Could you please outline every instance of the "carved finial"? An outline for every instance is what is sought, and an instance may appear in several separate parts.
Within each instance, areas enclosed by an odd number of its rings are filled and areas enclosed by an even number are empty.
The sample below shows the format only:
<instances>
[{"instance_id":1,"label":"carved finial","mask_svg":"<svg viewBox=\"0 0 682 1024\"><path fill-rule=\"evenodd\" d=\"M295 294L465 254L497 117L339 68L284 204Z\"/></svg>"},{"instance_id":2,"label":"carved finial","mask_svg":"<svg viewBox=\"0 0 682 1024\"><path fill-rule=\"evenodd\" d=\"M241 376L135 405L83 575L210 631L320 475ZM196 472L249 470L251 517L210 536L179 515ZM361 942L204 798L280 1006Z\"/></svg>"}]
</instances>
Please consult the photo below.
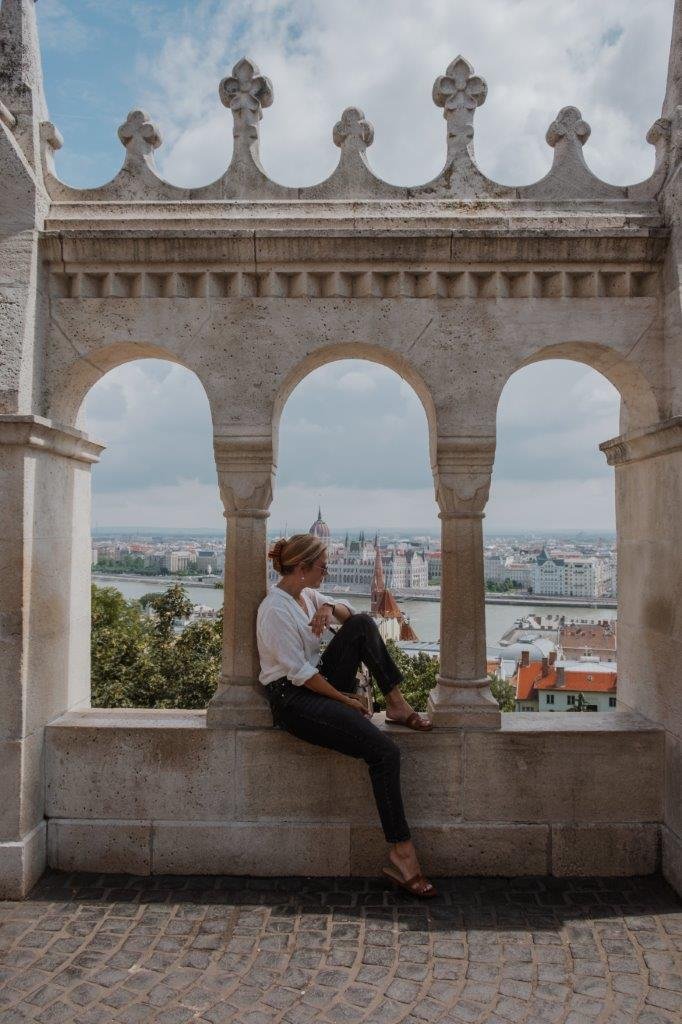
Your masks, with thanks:
<instances>
[{"instance_id":1,"label":"carved finial","mask_svg":"<svg viewBox=\"0 0 682 1024\"><path fill-rule=\"evenodd\" d=\"M349 107L344 110L339 121L335 125L333 131L333 140L336 146L343 148L347 144L351 144L362 151L374 141L374 129L372 124L366 119L363 111L354 107Z\"/></svg>"},{"instance_id":2,"label":"carved finial","mask_svg":"<svg viewBox=\"0 0 682 1024\"><path fill-rule=\"evenodd\" d=\"M258 124L262 117L262 108L270 106L275 98L270 80L261 74L256 64L245 57L233 66L232 75L222 80L219 86L219 92L222 103L232 111L234 119L234 138L244 137L258 140Z\"/></svg>"},{"instance_id":3,"label":"carved finial","mask_svg":"<svg viewBox=\"0 0 682 1024\"><path fill-rule=\"evenodd\" d=\"M162 144L162 135L151 120L149 115L144 110L134 110L129 113L125 122L118 128L118 136L128 152L129 156L134 157L151 158L154 150Z\"/></svg>"},{"instance_id":4,"label":"carved finial","mask_svg":"<svg viewBox=\"0 0 682 1024\"><path fill-rule=\"evenodd\" d=\"M53 153L63 148L64 141L60 132L52 122L48 121L43 121L40 126L41 141L47 145Z\"/></svg>"},{"instance_id":5,"label":"carved finial","mask_svg":"<svg viewBox=\"0 0 682 1024\"><path fill-rule=\"evenodd\" d=\"M50 173L55 174L54 159L54 154L63 147L63 138L60 132L52 122L48 121L43 121L40 125L40 139L43 157L44 165Z\"/></svg>"},{"instance_id":6,"label":"carved finial","mask_svg":"<svg viewBox=\"0 0 682 1024\"><path fill-rule=\"evenodd\" d=\"M568 106L561 109L556 118L549 127L546 134L546 141L551 147L555 147L561 140L577 140L582 147L587 141L591 133L591 129L588 123L583 120L580 110L573 106Z\"/></svg>"},{"instance_id":7,"label":"carved finial","mask_svg":"<svg viewBox=\"0 0 682 1024\"><path fill-rule=\"evenodd\" d=\"M448 150L466 148L470 143L474 135L473 120L476 108L484 103L487 95L487 85L484 79L475 75L473 66L460 54L448 67L445 75L437 78L433 87L433 100L436 105L444 108L444 116L448 124Z\"/></svg>"}]
</instances>

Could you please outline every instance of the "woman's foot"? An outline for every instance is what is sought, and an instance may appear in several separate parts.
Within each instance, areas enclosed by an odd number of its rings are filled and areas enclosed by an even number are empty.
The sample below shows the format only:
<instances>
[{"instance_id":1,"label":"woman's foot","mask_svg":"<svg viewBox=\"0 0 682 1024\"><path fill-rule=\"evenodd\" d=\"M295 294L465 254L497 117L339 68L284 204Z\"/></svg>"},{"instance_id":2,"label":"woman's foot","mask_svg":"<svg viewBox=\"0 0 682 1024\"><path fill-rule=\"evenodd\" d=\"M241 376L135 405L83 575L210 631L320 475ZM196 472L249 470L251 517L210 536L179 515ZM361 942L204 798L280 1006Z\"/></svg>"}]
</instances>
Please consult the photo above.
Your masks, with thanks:
<instances>
[{"instance_id":1,"label":"woman's foot","mask_svg":"<svg viewBox=\"0 0 682 1024\"><path fill-rule=\"evenodd\" d=\"M435 887L429 881L423 877L414 846L410 840L396 844L388 851L393 870L384 869L384 874L393 879L404 888L408 889L413 895L425 897L436 895ZM407 886L408 881L412 884Z\"/></svg>"},{"instance_id":2,"label":"woman's foot","mask_svg":"<svg viewBox=\"0 0 682 1024\"><path fill-rule=\"evenodd\" d=\"M411 728L426 731L433 727L429 718L418 715L404 697L397 686L386 695L386 721L399 724L409 724ZM412 716L417 716L417 720Z\"/></svg>"}]
</instances>

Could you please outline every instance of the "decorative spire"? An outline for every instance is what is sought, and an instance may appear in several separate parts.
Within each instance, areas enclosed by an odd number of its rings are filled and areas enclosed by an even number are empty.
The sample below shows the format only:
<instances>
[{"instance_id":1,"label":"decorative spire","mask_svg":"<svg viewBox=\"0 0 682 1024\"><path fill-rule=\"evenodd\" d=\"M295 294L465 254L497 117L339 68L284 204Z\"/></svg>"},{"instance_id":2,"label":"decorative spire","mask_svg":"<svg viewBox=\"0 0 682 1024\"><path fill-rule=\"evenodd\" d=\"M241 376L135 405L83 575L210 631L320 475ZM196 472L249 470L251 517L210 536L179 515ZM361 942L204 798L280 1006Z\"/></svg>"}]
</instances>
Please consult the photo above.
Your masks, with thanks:
<instances>
[{"instance_id":1,"label":"decorative spire","mask_svg":"<svg viewBox=\"0 0 682 1024\"><path fill-rule=\"evenodd\" d=\"M374 139L374 129L372 124L366 119L363 111L355 107L349 107L344 110L339 121L335 125L333 131L333 138L334 144L343 150L351 148L364 152L372 143Z\"/></svg>"},{"instance_id":2,"label":"decorative spire","mask_svg":"<svg viewBox=\"0 0 682 1024\"><path fill-rule=\"evenodd\" d=\"M443 108L448 127L448 157L451 158L463 150L468 150L469 154L473 155L472 142L474 134L473 120L476 109L486 101L487 85L484 79L475 75L473 66L460 54L449 65L444 76L439 76L434 83L432 96L435 104Z\"/></svg>"},{"instance_id":3,"label":"decorative spire","mask_svg":"<svg viewBox=\"0 0 682 1024\"><path fill-rule=\"evenodd\" d=\"M582 119L582 115L579 109L573 106L568 106L561 109L556 118L549 127L546 134L546 141L553 148L562 142L574 147L578 146L582 147L590 137L591 131L590 125Z\"/></svg>"},{"instance_id":4,"label":"decorative spire","mask_svg":"<svg viewBox=\"0 0 682 1024\"><path fill-rule=\"evenodd\" d=\"M662 108L662 116L672 120L677 107L682 105L682 0L675 0L674 6L671 39L665 97Z\"/></svg>"},{"instance_id":5,"label":"decorative spire","mask_svg":"<svg viewBox=\"0 0 682 1024\"><path fill-rule=\"evenodd\" d=\"M40 123L48 118L43 86L43 77L35 10L35 0L2 0L0 11L0 100L16 120L15 135L33 168L40 166L39 149Z\"/></svg>"},{"instance_id":6,"label":"decorative spire","mask_svg":"<svg viewBox=\"0 0 682 1024\"><path fill-rule=\"evenodd\" d=\"M126 121L118 128L118 136L130 156L137 158L153 158L153 153L162 143L162 137L160 132L151 120L150 116L145 111L137 109L128 113Z\"/></svg>"},{"instance_id":7,"label":"decorative spire","mask_svg":"<svg viewBox=\"0 0 682 1024\"><path fill-rule=\"evenodd\" d=\"M232 111L234 122L233 133L235 141L235 153L250 149L256 161L258 157L259 123L262 118L262 109L270 106L274 98L273 88L269 79L261 74L256 64L247 58L243 58L233 66L232 75L223 79L219 86L219 92L222 103Z\"/></svg>"}]
</instances>

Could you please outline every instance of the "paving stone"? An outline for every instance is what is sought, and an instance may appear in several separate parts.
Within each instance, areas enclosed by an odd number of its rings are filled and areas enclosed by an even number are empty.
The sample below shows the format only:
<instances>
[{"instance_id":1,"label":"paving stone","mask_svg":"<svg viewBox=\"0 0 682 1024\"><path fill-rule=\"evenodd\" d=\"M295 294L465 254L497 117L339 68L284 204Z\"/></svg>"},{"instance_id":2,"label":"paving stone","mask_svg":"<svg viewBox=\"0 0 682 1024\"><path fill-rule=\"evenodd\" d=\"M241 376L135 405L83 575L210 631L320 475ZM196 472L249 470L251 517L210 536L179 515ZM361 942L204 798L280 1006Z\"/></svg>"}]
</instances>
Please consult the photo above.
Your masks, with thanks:
<instances>
[{"instance_id":1,"label":"paving stone","mask_svg":"<svg viewBox=\"0 0 682 1024\"><path fill-rule=\"evenodd\" d=\"M440 879L440 901L429 907L385 893L380 881L360 879L245 879L181 877L77 876L47 872L54 889L41 885L24 902L0 902L0 1019L3 1024L301 1024L590 1024L680 1024L682 1005L682 905L657 879L553 880Z\"/></svg>"}]
</instances>

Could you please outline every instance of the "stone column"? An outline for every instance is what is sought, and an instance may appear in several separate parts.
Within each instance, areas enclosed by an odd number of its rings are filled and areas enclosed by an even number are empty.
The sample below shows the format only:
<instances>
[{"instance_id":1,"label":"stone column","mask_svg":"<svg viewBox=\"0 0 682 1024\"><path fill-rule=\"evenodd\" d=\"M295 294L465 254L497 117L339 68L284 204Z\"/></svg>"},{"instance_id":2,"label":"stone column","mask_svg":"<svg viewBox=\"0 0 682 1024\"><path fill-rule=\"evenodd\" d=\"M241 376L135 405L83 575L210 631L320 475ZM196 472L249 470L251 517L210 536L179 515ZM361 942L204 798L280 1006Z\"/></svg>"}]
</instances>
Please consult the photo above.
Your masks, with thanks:
<instances>
[{"instance_id":1,"label":"stone column","mask_svg":"<svg viewBox=\"0 0 682 1024\"><path fill-rule=\"evenodd\" d=\"M666 749L665 792L662 830L662 872L671 885L682 894L682 705L680 699L680 664L682 660L682 417L678 416L605 442L599 446L615 470L618 565L618 709L637 712L664 728Z\"/></svg>"},{"instance_id":2,"label":"stone column","mask_svg":"<svg viewBox=\"0 0 682 1024\"><path fill-rule=\"evenodd\" d=\"M271 726L272 721L269 707L258 679L259 663L256 640L256 612L267 590L267 522L272 496L274 465L271 437L215 437L214 447L220 487L227 523L224 583L223 638L222 672L218 688L208 707L207 726L248 727Z\"/></svg>"},{"instance_id":3,"label":"stone column","mask_svg":"<svg viewBox=\"0 0 682 1024\"><path fill-rule=\"evenodd\" d=\"M43 727L70 709L90 706L90 466L98 461L102 448L80 433L35 416L1 415L0 420L0 668L0 848L0 898L22 898L40 876L46 864L46 823L44 819L44 792Z\"/></svg>"},{"instance_id":4,"label":"stone column","mask_svg":"<svg viewBox=\"0 0 682 1024\"><path fill-rule=\"evenodd\" d=\"M485 599L482 522L489 491L495 445L493 437L439 438L434 472L442 529L441 623L440 638L440 673L436 687L430 693L428 709L436 726L495 729L500 727L501 715L498 704L492 696L486 669Z\"/></svg>"}]
</instances>

